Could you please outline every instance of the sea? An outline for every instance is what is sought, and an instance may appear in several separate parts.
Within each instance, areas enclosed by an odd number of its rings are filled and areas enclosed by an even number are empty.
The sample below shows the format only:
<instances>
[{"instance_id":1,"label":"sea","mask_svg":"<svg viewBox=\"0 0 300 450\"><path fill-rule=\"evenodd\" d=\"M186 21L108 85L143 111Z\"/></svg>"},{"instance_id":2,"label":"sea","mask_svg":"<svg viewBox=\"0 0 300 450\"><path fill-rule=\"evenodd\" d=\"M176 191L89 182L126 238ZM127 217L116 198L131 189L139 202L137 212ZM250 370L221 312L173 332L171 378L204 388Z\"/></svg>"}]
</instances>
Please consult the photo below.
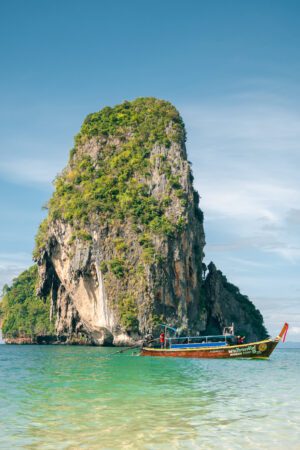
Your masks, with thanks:
<instances>
[{"instance_id":1,"label":"sea","mask_svg":"<svg viewBox=\"0 0 300 450\"><path fill-rule=\"evenodd\" d=\"M5 450L16 449L152 449L261 449L300 450L300 349L277 348L269 360L213 360L141 357L132 349L120 354L116 348L61 346L18 346L0 345L0 448Z\"/></svg>"}]
</instances>

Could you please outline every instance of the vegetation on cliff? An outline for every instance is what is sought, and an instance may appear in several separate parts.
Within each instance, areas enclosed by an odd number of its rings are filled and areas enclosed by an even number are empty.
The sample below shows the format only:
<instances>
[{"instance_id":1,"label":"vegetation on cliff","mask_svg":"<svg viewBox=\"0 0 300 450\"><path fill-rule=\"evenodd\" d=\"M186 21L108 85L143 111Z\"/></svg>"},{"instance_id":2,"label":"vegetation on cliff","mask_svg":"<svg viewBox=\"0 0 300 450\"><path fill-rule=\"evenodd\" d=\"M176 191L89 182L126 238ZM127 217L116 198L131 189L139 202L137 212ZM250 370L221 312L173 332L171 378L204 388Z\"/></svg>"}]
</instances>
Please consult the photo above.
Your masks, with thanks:
<instances>
[{"instance_id":1,"label":"vegetation on cliff","mask_svg":"<svg viewBox=\"0 0 300 450\"><path fill-rule=\"evenodd\" d=\"M17 278L13 280L11 287L5 286L3 290L3 298L0 304L0 313L2 324L2 330L4 337L10 337L14 338L21 337L32 337L42 335L48 335L54 333L54 329L53 325L50 321L50 302L49 297L46 302L36 296L36 289L38 277L37 266L33 265L32 267L20 274Z\"/></svg>"}]
</instances>

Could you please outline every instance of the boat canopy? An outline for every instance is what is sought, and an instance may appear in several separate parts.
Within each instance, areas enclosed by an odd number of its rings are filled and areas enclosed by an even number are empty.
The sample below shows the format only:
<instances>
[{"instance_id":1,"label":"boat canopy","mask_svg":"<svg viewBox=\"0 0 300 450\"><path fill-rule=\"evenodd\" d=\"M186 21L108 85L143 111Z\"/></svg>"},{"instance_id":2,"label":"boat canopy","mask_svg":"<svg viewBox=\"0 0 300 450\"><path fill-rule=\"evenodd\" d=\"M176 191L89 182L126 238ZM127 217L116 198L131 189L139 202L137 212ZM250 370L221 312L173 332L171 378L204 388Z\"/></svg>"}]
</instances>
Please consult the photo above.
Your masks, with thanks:
<instances>
[{"instance_id":1,"label":"boat canopy","mask_svg":"<svg viewBox=\"0 0 300 450\"><path fill-rule=\"evenodd\" d=\"M204 340L209 339L218 339L225 340L223 339L233 336L231 337L235 336L226 332L224 334L220 335L211 335L205 336L201 335L197 336L190 336L176 337L170 338L172 337L166 338L170 340L171 339L182 340L187 339L191 340L192 339L200 339ZM160 326L166 328L164 329L172 330L175 334L177 331L177 329L168 325L164 324L160 324Z\"/></svg>"},{"instance_id":2,"label":"boat canopy","mask_svg":"<svg viewBox=\"0 0 300 450\"><path fill-rule=\"evenodd\" d=\"M169 329L176 333L177 331L177 329L173 327L169 326L165 324L160 324L160 326L165 328L168 329Z\"/></svg>"},{"instance_id":3,"label":"boat canopy","mask_svg":"<svg viewBox=\"0 0 300 450\"><path fill-rule=\"evenodd\" d=\"M219 340L224 340L228 338L229 337L233 337L235 336L231 335L225 334L227 335L215 335L201 336L203 335L195 336L187 336L181 337L167 338L170 340L187 340L185 339L192 340L211 340L213 339L214 341Z\"/></svg>"},{"instance_id":4,"label":"boat canopy","mask_svg":"<svg viewBox=\"0 0 300 450\"><path fill-rule=\"evenodd\" d=\"M179 337L167 338L166 340L171 348L189 348L204 347L221 346L233 344L234 336L230 335L211 335L209 336L193 336Z\"/></svg>"}]
</instances>

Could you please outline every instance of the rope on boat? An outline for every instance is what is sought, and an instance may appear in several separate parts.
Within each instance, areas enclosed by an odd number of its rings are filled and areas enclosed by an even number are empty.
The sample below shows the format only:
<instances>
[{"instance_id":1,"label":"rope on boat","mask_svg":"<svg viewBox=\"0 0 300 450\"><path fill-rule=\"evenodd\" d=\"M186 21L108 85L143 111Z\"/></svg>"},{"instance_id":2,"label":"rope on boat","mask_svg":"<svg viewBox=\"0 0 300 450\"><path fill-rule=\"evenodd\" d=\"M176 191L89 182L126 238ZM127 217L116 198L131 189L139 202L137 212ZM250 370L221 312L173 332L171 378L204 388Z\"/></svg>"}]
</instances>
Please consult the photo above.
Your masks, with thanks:
<instances>
[{"instance_id":1,"label":"rope on boat","mask_svg":"<svg viewBox=\"0 0 300 450\"><path fill-rule=\"evenodd\" d=\"M141 345L137 345L139 346L130 347L114 352L109 353L106 355L100 356L100 358L105 359L109 358L115 355L123 353L127 351L139 348L141 348Z\"/></svg>"},{"instance_id":2,"label":"rope on boat","mask_svg":"<svg viewBox=\"0 0 300 450\"><path fill-rule=\"evenodd\" d=\"M135 346L129 347L128 347L124 349L114 352L112 352L102 356L98 356L102 359L106 359L118 354L124 353L128 351L136 349L141 348L143 347L143 343ZM156 338L156 339L151 340L146 343L149 344L153 342L158 340L160 338Z\"/></svg>"}]
</instances>

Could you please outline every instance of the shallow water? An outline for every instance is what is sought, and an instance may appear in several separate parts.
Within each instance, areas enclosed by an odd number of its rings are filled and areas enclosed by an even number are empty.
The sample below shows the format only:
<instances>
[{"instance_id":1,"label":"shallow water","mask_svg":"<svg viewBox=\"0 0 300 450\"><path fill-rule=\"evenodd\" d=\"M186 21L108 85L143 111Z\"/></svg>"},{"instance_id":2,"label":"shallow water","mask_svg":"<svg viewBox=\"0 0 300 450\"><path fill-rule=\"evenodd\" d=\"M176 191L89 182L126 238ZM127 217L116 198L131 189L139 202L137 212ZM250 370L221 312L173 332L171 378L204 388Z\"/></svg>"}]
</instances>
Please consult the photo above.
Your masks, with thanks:
<instances>
[{"instance_id":1,"label":"shallow water","mask_svg":"<svg viewBox=\"0 0 300 450\"><path fill-rule=\"evenodd\" d=\"M165 359L133 356L131 352L108 358L102 357L115 350L107 348L48 346L2 346L0 348L0 448L5 450L21 448L28 449L236 449L300 449L300 349L277 349L269 360L213 360Z\"/></svg>"}]
</instances>

